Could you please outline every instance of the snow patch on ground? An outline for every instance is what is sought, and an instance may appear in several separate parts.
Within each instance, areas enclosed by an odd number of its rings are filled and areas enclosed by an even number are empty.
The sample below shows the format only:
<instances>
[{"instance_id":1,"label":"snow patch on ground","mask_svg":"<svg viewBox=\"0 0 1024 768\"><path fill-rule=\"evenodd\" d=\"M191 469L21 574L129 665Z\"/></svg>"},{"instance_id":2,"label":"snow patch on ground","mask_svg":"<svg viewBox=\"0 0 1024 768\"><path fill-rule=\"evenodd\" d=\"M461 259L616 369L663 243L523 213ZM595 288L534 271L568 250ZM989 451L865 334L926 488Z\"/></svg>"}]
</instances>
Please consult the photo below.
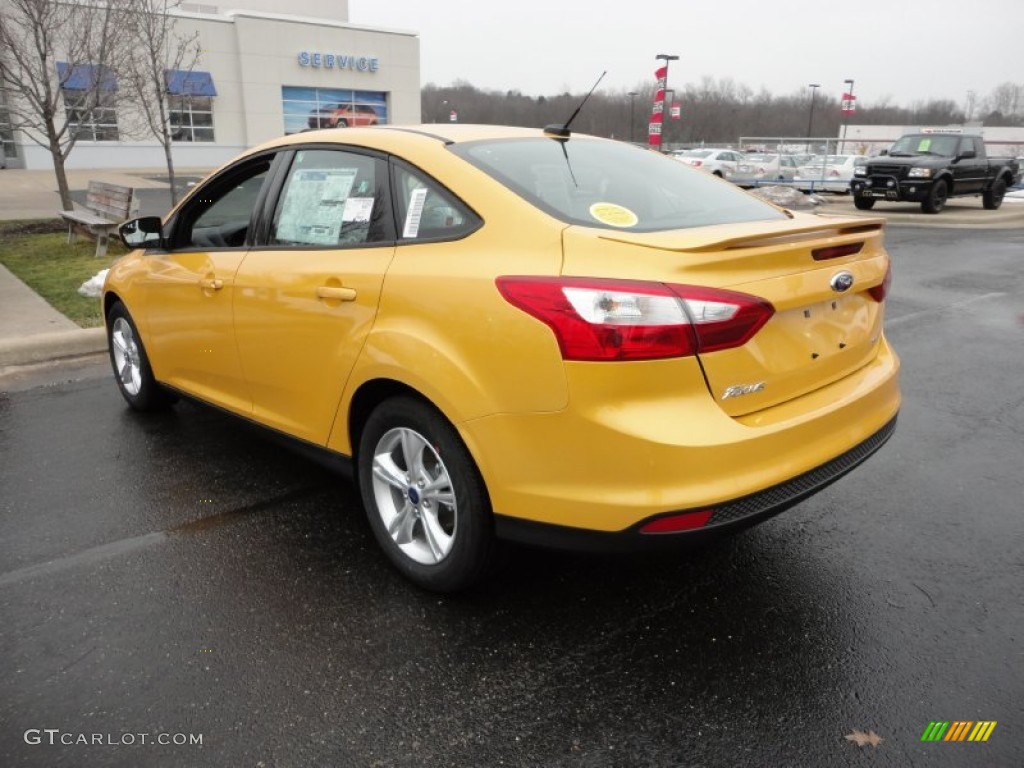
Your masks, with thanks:
<instances>
[{"instance_id":1,"label":"snow patch on ground","mask_svg":"<svg viewBox=\"0 0 1024 768\"><path fill-rule=\"evenodd\" d=\"M107 274L109 270L105 268L86 281L79 287L78 292L80 295L91 298L99 298L102 292L102 288Z\"/></svg>"}]
</instances>

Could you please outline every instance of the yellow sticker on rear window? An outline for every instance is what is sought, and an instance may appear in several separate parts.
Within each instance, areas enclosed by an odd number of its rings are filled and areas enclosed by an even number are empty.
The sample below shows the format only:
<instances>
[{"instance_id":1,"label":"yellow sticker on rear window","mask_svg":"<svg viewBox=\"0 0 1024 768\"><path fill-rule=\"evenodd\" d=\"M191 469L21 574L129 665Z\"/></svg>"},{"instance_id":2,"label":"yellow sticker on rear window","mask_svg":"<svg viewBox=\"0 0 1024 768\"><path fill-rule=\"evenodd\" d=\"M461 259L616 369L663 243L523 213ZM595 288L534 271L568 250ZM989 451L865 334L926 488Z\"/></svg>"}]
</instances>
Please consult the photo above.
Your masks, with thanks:
<instances>
[{"instance_id":1,"label":"yellow sticker on rear window","mask_svg":"<svg viewBox=\"0 0 1024 768\"><path fill-rule=\"evenodd\" d=\"M925 152L929 151L931 143L931 139L927 138L920 140L917 150L919 152Z\"/></svg>"},{"instance_id":2,"label":"yellow sticker on rear window","mask_svg":"<svg viewBox=\"0 0 1024 768\"><path fill-rule=\"evenodd\" d=\"M589 211L593 218L602 223L611 226L627 228L635 226L638 222L638 218L636 214L629 209L613 203L595 203L590 206Z\"/></svg>"}]
</instances>

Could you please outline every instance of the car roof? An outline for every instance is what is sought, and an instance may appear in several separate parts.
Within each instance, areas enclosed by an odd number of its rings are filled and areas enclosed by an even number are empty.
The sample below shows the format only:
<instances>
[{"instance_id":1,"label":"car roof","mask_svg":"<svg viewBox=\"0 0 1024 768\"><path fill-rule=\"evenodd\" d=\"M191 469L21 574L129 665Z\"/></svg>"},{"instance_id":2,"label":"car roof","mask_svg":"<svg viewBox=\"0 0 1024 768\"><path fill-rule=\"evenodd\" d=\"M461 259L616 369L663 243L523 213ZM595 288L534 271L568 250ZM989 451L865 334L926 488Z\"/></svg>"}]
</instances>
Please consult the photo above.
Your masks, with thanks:
<instances>
[{"instance_id":1,"label":"car roof","mask_svg":"<svg viewBox=\"0 0 1024 768\"><path fill-rule=\"evenodd\" d=\"M554 138L540 129L505 126L439 123L435 124L393 125L324 129L293 134L275 139L253 148L247 154L254 154L271 149L276 149L309 144L340 143L379 149L383 151L420 148L482 140L529 138ZM573 134L572 138L585 138L589 140L606 141L610 140L583 134Z\"/></svg>"}]
</instances>

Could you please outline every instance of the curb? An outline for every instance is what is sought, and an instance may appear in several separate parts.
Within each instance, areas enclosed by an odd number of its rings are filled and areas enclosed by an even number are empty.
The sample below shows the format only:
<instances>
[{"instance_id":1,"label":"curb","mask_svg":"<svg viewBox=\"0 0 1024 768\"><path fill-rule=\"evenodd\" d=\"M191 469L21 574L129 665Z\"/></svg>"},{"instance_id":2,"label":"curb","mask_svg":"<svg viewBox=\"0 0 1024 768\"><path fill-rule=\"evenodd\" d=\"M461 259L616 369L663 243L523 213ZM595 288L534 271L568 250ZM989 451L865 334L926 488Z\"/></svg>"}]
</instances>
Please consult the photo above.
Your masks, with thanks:
<instances>
[{"instance_id":1,"label":"curb","mask_svg":"<svg viewBox=\"0 0 1024 768\"><path fill-rule=\"evenodd\" d=\"M105 352L107 347L105 328L95 328L39 334L17 338L0 340L0 367L32 364Z\"/></svg>"}]
</instances>

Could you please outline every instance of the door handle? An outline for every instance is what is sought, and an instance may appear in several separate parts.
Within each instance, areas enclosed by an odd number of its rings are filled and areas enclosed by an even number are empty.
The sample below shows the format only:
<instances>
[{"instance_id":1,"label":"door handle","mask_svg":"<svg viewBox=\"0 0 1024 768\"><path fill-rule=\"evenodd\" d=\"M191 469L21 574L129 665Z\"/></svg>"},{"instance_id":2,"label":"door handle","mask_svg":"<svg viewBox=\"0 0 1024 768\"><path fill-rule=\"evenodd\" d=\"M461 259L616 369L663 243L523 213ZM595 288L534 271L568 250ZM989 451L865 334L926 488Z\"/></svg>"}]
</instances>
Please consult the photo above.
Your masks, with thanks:
<instances>
[{"instance_id":1,"label":"door handle","mask_svg":"<svg viewBox=\"0 0 1024 768\"><path fill-rule=\"evenodd\" d=\"M215 278L201 278L199 282L200 287L207 290L219 290L223 288L223 280Z\"/></svg>"},{"instance_id":2,"label":"door handle","mask_svg":"<svg viewBox=\"0 0 1024 768\"><path fill-rule=\"evenodd\" d=\"M344 301L355 301L357 294L356 289L339 286L319 286L316 290L317 297L321 299L328 299Z\"/></svg>"}]
</instances>

